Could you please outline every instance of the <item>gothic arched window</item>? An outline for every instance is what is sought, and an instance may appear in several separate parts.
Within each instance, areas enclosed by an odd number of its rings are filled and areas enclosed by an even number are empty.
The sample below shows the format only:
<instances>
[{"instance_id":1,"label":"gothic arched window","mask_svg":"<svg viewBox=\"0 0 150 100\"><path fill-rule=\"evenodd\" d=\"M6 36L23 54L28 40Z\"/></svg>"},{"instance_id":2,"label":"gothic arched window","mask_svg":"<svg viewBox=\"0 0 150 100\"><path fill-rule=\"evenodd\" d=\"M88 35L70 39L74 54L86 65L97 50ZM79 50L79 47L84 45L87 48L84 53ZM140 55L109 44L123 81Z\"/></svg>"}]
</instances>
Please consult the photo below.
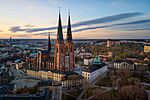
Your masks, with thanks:
<instances>
[{"instance_id":1,"label":"gothic arched window","mask_svg":"<svg viewBox=\"0 0 150 100\"><path fill-rule=\"evenodd\" d=\"M58 47L56 50L57 54L58 52Z\"/></svg>"}]
</instances>

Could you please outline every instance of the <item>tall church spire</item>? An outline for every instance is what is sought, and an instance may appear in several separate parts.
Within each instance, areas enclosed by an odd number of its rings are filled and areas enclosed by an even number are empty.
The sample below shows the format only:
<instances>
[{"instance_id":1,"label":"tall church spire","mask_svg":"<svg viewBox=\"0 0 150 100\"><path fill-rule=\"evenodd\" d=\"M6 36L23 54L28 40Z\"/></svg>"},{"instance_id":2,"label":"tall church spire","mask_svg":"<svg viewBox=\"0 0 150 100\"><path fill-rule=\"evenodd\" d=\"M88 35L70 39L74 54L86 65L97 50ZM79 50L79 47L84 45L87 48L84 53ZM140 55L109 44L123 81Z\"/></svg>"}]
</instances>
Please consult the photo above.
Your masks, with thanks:
<instances>
[{"instance_id":1,"label":"tall church spire","mask_svg":"<svg viewBox=\"0 0 150 100\"><path fill-rule=\"evenodd\" d=\"M51 44L50 37L50 33L48 33L48 50L49 54L51 50Z\"/></svg>"},{"instance_id":2,"label":"tall church spire","mask_svg":"<svg viewBox=\"0 0 150 100\"><path fill-rule=\"evenodd\" d=\"M61 20L60 7L59 8L59 16L58 25L57 36L57 40L58 42L63 41L63 34L62 27Z\"/></svg>"},{"instance_id":3,"label":"tall church spire","mask_svg":"<svg viewBox=\"0 0 150 100\"><path fill-rule=\"evenodd\" d=\"M68 21L67 34L66 38L67 42L72 42L72 33L71 28L70 15L70 9L69 12Z\"/></svg>"}]
</instances>

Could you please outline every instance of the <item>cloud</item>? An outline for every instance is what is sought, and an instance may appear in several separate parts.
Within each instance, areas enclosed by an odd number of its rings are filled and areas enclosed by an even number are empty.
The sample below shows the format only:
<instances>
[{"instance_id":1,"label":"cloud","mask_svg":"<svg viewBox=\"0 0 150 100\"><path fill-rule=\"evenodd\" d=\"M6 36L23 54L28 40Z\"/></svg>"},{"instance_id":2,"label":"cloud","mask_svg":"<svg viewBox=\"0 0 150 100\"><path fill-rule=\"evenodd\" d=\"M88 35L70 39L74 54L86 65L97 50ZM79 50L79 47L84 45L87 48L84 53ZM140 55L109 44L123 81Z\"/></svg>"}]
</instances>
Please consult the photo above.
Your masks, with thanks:
<instances>
[{"instance_id":1,"label":"cloud","mask_svg":"<svg viewBox=\"0 0 150 100\"><path fill-rule=\"evenodd\" d=\"M78 32L83 31L96 29L101 28L106 28L110 26L108 25L109 26L105 25L107 26L97 26L84 28L76 29L71 32Z\"/></svg>"},{"instance_id":2,"label":"cloud","mask_svg":"<svg viewBox=\"0 0 150 100\"><path fill-rule=\"evenodd\" d=\"M91 20L83 21L76 23L72 24L73 29L74 28L82 26L91 25L99 24L112 22L126 19L133 17L139 16L144 14L139 12L135 12L133 13L124 13L116 15L109 16L95 19ZM45 31L50 30L54 30L58 27L57 26L53 27L43 28L31 28L33 29L29 28L22 29L21 26L14 26L16 27L11 27L10 30L12 32L16 32L23 31L31 33L34 32ZM66 28L67 26L68 25L64 25L63 28Z\"/></svg>"},{"instance_id":3,"label":"cloud","mask_svg":"<svg viewBox=\"0 0 150 100\"><path fill-rule=\"evenodd\" d=\"M48 32L41 32L43 33L38 33L32 35L37 35L48 36ZM51 37L52 36L56 36L56 33L54 32L50 32Z\"/></svg>"},{"instance_id":4,"label":"cloud","mask_svg":"<svg viewBox=\"0 0 150 100\"><path fill-rule=\"evenodd\" d=\"M47 28L39 28L29 29L25 29L27 30L25 31L30 33L31 31L31 33L34 32L44 31L49 30L53 30L57 28L58 27L49 27Z\"/></svg>"},{"instance_id":5,"label":"cloud","mask_svg":"<svg viewBox=\"0 0 150 100\"><path fill-rule=\"evenodd\" d=\"M25 27L34 27L34 25L33 25L27 24L29 25L25 25Z\"/></svg>"},{"instance_id":6,"label":"cloud","mask_svg":"<svg viewBox=\"0 0 150 100\"><path fill-rule=\"evenodd\" d=\"M128 25L134 25L141 24L150 23L150 19L144 19L146 20L141 20L129 22L125 23L115 24L100 26L95 26L83 28L73 30L73 32L77 32L89 30L97 29L104 28L108 28L121 26ZM150 29L150 28L144 28L142 29L131 29L132 31L135 30L145 30L143 29L148 30ZM127 31L131 30L129 28L128 27ZM136 27L136 26L135 25L135 27Z\"/></svg>"},{"instance_id":7,"label":"cloud","mask_svg":"<svg viewBox=\"0 0 150 100\"><path fill-rule=\"evenodd\" d=\"M143 15L143 13L136 12L134 13L126 13L115 15L104 17L91 20L83 21L73 24L72 27L76 27L88 25L99 24L111 22L117 21L129 18L134 17L141 15Z\"/></svg>"},{"instance_id":8,"label":"cloud","mask_svg":"<svg viewBox=\"0 0 150 100\"><path fill-rule=\"evenodd\" d=\"M28 29L21 29L21 27L19 26L15 26L13 27L12 27L8 30L10 31L16 33L14 32L26 31Z\"/></svg>"},{"instance_id":9,"label":"cloud","mask_svg":"<svg viewBox=\"0 0 150 100\"><path fill-rule=\"evenodd\" d=\"M144 30L145 31L146 30L150 30L150 28L133 28L135 29L130 29L125 31L139 31L137 30L142 31Z\"/></svg>"},{"instance_id":10,"label":"cloud","mask_svg":"<svg viewBox=\"0 0 150 100\"><path fill-rule=\"evenodd\" d=\"M72 33L73 32L78 32L90 30L98 29L102 28L106 28L119 27L129 25L127 26L134 25L135 25L134 27L136 27L136 25L137 25L140 24L150 23L150 19L144 19L146 20L141 20L124 23L114 24L101 26L96 25L98 26L91 26L84 28L73 29ZM128 28L124 28L125 31L129 31L140 30L150 30L150 28L142 28L138 29L138 28L133 29L132 27L131 30L129 26ZM15 28L13 30L15 33L17 28L19 31L30 31L25 29L20 29L20 27L12 27ZM34 34L35 35L40 35L47 36L47 32L43 32ZM44 30L42 29L44 28L41 28L33 31L39 31L39 30L44 31L47 30L45 27ZM55 32L51 32L51 36L52 35L56 36ZM52 27L48 29L50 30L52 30L56 28L57 27L53 28L55 27Z\"/></svg>"},{"instance_id":11,"label":"cloud","mask_svg":"<svg viewBox=\"0 0 150 100\"><path fill-rule=\"evenodd\" d=\"M135 24L133 25L138 24L149 23L150 21L150 19L144 19L146 20L141 20L129 22L126 23L116 24L113 26L118 25L131 25Z\"/></svg>"},{"instance_id":12,"label":"cloud","mask_svg":"<svg viewBox=\"0 0 150 100\"><path fill-rule=\"evenodd\" d=\"M31 37L33 35L29 34L22 34L20 35L15 35L15 36L23 38L21 37Z\"/></svg>"}]
</instances>

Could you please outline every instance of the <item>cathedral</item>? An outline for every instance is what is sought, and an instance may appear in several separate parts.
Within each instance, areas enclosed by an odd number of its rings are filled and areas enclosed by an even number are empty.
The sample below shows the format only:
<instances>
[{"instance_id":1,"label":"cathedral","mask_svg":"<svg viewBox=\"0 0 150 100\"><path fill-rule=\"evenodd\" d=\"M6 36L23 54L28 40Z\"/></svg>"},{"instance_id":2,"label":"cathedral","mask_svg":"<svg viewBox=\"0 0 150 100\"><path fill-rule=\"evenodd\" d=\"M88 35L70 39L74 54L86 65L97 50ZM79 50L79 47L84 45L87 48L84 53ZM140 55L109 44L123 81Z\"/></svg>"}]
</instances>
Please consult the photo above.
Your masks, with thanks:
<instances>
[{"instance_id":1,"label":"cathedral","mask_svg":"<svg viewBox=\"0 0 150 100\"><path fill-rule=\"evenodd\" d=\"M62 26L61 21L61 16L59 12L58 28L57 33L57 37L55 46L54 57L54 68L55 70L64 71L73 71L74 67L74 44L72 40L71 22L70 21L70 15L69 13L68 22L67 33L66 37L66 41L64 41L63 36Z\"/></svg>"},{"instance_id":2,"label":"cathedral","mask_svg":"<svg viewBox=\"0 0 150 100\"><path fill-rule=\"evenodd\" d=\"M48 70L52 70L54 65L54 58L51 53L51 46L50 35L49 33L48 40L48 46L47 50L43 49L45 50L38 51L37 60L37 68L40 69Z\"/></svg>"},{"instance_id":3,"label":"cathedral","mask_svg":"<svg viewBox=\"0 0 150 100\"><path fill-rule=\"evenodd\" d=\"M48 37L48 48L47 50L43 50L39 51L37 58L37 63L38 69L45 69L52 70L56 70L61 72L72 71L74 70L74 44L72 38L71 24L70 17L70 12L68 18L68 22L67 31L66 40L64 40L63 36L63 32L61 20L61 15L59 11L58 25L57 34L57 36L55 44L54 56L55 57L51 56L51 49L50 34Z\"/></svg>"},{"instance_id":4,"label":"cathedral","mask_svg":"<svg viewBox=\"0 0 150 100\"><path fill-rule=\"evenodd\" d=\"M36 61L37 69L28 69L26 70L27 74L32 76L40 78L51 79L55 81L60 82L61 85L63 90L76 89L82 87L83 77L74 71L75 65L74 60L74 43L72 39L71 22L70 18L70 14L69 13L68 19L68 23L67 30L66 39L63 38L63 29L61 21L61 16L59 11L58 25L56 42L55 43L54 49L54 53L52 52L51 47L50 34L48 37L48 45L46 50L42 50L38 52L37 58Z\"/></svg>"}]
</instances>

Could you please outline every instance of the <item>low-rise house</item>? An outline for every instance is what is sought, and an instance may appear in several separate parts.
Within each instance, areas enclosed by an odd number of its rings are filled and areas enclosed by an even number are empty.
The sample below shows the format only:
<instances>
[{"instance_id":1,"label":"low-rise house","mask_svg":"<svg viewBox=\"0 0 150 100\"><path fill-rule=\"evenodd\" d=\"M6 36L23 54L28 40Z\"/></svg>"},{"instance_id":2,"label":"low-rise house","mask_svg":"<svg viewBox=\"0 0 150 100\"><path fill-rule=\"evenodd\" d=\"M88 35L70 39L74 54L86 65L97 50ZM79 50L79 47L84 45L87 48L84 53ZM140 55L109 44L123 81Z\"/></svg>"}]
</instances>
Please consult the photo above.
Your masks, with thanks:
<instances>
[{"instance_id":1,"label":"low-rise house","mask_svg":"<svg viewBox=\"0 0 150 100\"><path fill-rule=\"evenodd\" d=\"M67 72L69 73L66 73L61 83L62 83L62 89L67 90L75 89L80 88L82 84L83 78L82 76L76 73L72 72Z\"/></svg>"},{"instance_id":2,"label":"low-rise house","mask_svg":"<svg viewBox=\"0 0 150 100\"><path fill-rule=\"evenodd\" d=\"M121 60L117 60L119 61L114 61L113 66L115 69L125 69L134 70L135 68L135 66L133 62L128 60L125 61Z\"/></svg>"},{"instance_id":3,"label":"low-rise house","mask_svg":"<svg viewBox=\"0 0 150 100\"><path fill-rule=\"evenodd\" d=\"M81 52L77 54L77 57L83 59L87 58L91 58L92 57L92 53L88 52Z\"/></svg>"},{"instance_id":4,"label":"low-rise house","mask_svg":"<svg viewBox=\"0 0 150 100\"><path fill-rule=\"evenodd\" d=\"M149 51L150 53L150 44L145 44L144 47L144 52L148 53Z\"/></svg>"}]
</instances>

